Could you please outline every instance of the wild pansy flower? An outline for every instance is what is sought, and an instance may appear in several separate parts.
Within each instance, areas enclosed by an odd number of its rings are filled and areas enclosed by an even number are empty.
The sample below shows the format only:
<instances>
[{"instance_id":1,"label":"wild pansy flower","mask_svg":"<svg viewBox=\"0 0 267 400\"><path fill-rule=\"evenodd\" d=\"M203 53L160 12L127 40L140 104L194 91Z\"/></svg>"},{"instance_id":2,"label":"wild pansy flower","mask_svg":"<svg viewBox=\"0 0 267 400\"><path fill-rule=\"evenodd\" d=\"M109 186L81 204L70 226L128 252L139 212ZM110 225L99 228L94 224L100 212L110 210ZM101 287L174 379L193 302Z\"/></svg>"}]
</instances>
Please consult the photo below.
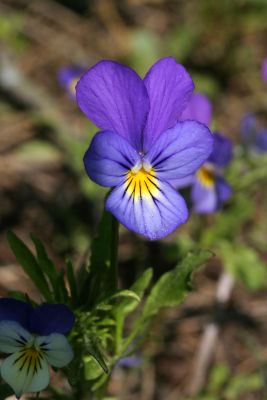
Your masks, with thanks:
<instances>
[{"instance_id":1,"label":"wild pansy flower","mask_svg":"<svg viewBox=\"0 0 267 400\"><path fill-rule=\"evenodd\" d=\"M90 69L79 81L76 88L78 105L87 117L101 129L94 137L84 157L85 168L90 178L101 186L114 187L106 201L106 208L124 225L129 229L153 240L165 237L188 219L188 211L184 199L171 185L173 180L184 177L195 172L208 157L212 150L213 139L208 127L194 121L176 122L188 104L194 88L193 81L183 66L170 57L166 57L155 63L150 69L143 80L130 68L113 61L102 61Z\"/></svg>"},{"instance_id":2,"label":"wild pansy flower","mask_svg":"<svg viewBox=\"0 0 267 400\"><path fill-rule=\"evenodd\" d=\"M66 366L73 359L73 353L65 335L72 327L74 322L74 316L67 306L63 304L44 304L34 308L29 303L9 298L2 298L0 301L0 352L10 354L1 364L1 373L3 380L11 386L18 398L23 394L27 392L38 392L45 389L49 383L49 365L58 368Z\"/></svg>"},{"instance_id":3,"label":"wild pansy flower","mask_svg":"<svg viewBox=\"0 0 267 400\"><path fill-rule=\"evenodd\" d=\"M191 185L191 199L193 206L193 210L198 213L210 213L218 210L222 207L223 203L229 199L232 193L232 189L231 188L222 176L221 169L229 163L232 157L232 143L230 140L219 133L213 133L214 143L213 150L212 152L206 161L194 175L186 177L185 179L175 181L175 186L179 188ZM192 97L191 101L188 107L184 112L182 116L183 119L196 119L207 125L210 124L212 116L212 106L208 98L200 93L196 93Z\"/></svg>"},{"instance_id":4,"label":"wild pansy flower","mask_svg":"<svg viewBox=\"0 0 267 400\"><path fill-rule=\"evenodd\" d=\"M262 64L262 78L266 83L267 81L267 58L265 59L264 60Z\"/></svg>"},{"instance_id":5,"label":"wild pansy flower","mask_svg":"<svg viewBox=\"0 0 267 400\"><path fill-rule=\"evenodd\" d=\"M255 153L263 153L267 151L267 129L261 127L259 123L255 114L251 113L247 113L243 118L241 122L241 143L246 151L251 151Z\"/></svg>"},{"instance_id":6,"label":"wild pansy flower","mask_svg":"<svg viewBox=\"0 0 267 400\"><path fill-rule=\"evenodd\" d=\"M77 83L80 78L86 71L87 70L83 67L79 66L72 66L68 67L64 67L59 70L58 74L58 78L59 82L61 85L66 91L72 100L76 100L76 95L75 88Z\"/></svg>"}]
</instances>

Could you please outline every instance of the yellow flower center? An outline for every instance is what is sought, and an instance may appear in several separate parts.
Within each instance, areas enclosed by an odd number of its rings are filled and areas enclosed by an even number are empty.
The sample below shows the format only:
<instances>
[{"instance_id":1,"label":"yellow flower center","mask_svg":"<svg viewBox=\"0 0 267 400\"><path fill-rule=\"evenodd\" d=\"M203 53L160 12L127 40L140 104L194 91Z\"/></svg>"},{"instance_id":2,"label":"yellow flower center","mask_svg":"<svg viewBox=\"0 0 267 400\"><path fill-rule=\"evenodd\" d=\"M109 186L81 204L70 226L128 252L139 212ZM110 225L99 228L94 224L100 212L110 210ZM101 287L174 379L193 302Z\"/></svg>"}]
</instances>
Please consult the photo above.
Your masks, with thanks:
<instances>
[{"instance_id":1,"label":"yellow flower center","mask_svg":"<svg viewBox=\"0 0 267 400\"><path fill-rule=\"evenodd\" d=\"M127 194L137 200L141 197L149 197L153 196L157 194L159 190L158 186L158 181L155 176L155 172L153 168L147 165L143 165L138 169L136 167L132 168L127 174L125 184L126 190L125 188Z\"/></svg>"},{"instance_id":2,"label":"yellow flower center","mask_svg":"<svg viewBox=\"0 0 267 400\"><path fill-rule=\"evenodd\" d=\"M18 356L14 362L14 365L17 364L20 371L24 371L28 375L33 375L38 372L38 369L42 369L42 365L41 362L44 358L42 352L35 347L34 346L28 347L25 346L18 354Z\"/></svg>"},{"instance_id":3,"label":"yellow flower center","mask_svg":"<svg viewBox=\"0 0 267 400\"><path fill-rule=\"evenodd\" d=\"M199 180L203 186L208 187L209 187L213 186L215 181L214 172L213 170L207 167L203 166L197 171L196 175Z\"/></svg>"}]
</instances>

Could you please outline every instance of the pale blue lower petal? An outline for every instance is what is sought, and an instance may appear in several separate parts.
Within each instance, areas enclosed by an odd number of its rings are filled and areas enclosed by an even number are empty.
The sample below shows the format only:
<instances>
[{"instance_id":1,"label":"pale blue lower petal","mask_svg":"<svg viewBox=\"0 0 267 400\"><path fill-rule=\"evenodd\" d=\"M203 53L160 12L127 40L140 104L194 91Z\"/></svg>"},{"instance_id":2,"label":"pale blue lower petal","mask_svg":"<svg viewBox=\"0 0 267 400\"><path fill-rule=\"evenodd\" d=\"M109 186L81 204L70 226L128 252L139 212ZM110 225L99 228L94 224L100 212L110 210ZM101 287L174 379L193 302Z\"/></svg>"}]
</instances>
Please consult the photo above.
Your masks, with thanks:
<instances>
[{"instance_id":1,"label":"pale blue lower petal","mask_svg":"<svg viewBox=\"0 0 267 400\"><path fill-rule=\"evenodd\" d=\"M72 360L73 356L73 352L71 347L67 339L64 335L60 334L52 334L50 335L37 337L36 342L40 349L44 354L49 364L55 367L60 368L66 365Z\"/></svg>"},{"instance_id":2,"label":"pale blue lower petal","mask_svg":"<svg viewBox=\"0 0 267 400\"><path fill-rule=\"evenodd\" d=\"M125 188L125 184L119 186L113 189L106 202L106 208L124 225L129 229L152 240L156 240L165 237L175 230L178 226L186 222L188 216L188 212L186 204L183 198L166 182L157 180L157 187L153 192L146 191L145 195L130 195Z\"/></svg>"},{"instance_id":3,"label":"pale blue lower petal","mask_svg":"<svg viewBox=\"0 0 267 400\"><path fill-rule=\"evenodd\" d=\"M195 183L192 187L191 195L191 199L193 204L193 211L197 213L211 213L216 211L218 202L216 190L214 185L207 187L202 184L196 179Z\"/></svg>"},{"instance_id":4,"label":"pale blue lower petal","mask_svg":"<svg viewBox=\"0 0 267 400\"><path fill-rule=\"evenodd\" d=\"M1 366L1 374L4 381L9 384L14 391L18 399L23 394L29 392L38 392L44 390L48 386L49 380L49 374L48 365L44 357L36 359L27 357L26 360L21 357L22 352L16 352L8 357L4 360Z\"/></svg>"},{"instance_id":5,"label":"pale blue lower petal","mask_svg":"<svg viewBox=\"0 0 267 400\"><path fill-rule=\"evenodd\" d=\"M16 322L12 321L2 321L0 324L0 352L7 353L13 353L19 350L27 343L34 340L28 331L21 327L21 325Z\"/></svg>"}]
</instances>

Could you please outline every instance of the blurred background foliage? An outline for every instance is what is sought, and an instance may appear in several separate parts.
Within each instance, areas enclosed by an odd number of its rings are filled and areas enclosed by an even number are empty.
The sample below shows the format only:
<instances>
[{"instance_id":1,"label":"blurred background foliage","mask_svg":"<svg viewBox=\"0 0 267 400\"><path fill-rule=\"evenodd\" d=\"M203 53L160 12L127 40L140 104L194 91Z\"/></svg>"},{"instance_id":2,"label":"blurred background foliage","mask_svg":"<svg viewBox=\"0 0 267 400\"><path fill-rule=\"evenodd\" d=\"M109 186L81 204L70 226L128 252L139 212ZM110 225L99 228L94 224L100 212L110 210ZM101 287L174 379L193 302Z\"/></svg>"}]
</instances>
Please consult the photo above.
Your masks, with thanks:
<instances>
[{"instance_id":1,"label":"blurred background foliage","mask_svg":"<svg viewBox=\"0 0 267 400\"><path fill-rule=\"evenodd\" d=\"M58 70L64 66L77 64L88 68L100 59L111 58L130 65L143 75L152 63L162 56L171 55L184 64L193 76L197 89L210 97L214 106L213 127L229 136L237 146L235 154L240 155L240 120L246 112L257 112L264 124L267 120L267 86L261 81L261 62L267 55L267 4L264 0L100 0L0 0L0 295L6 295L9 290L23 290L39 301L39 295L18 266L7 245L6 231L11 228L32 248L29 231L41 238L59 269L63 266L65 256L71 256L76 266L85 260L99 220L106 191L89 181L83 169L82 157L96 129L83 115L58 83ZM267 160L265 156L244 161L238 157L229 169L228 176L236 190L233 199L224 212L207 216L192 216L187 224L163 242L146 242L122 228L119 252L120 288L128 288L146 267L153 267L156 279L176 265L183 255L197 243L215 252L216 256L195 278L193 291L181 308L164 311L154 324L151 336L143 349L141 366L137 368L120 367L115 370L109 386L109 394L124 399L196 399L200 400L267 399L267 354L266 259L267 220L266 205L267 194L266 181ZM211 359L198 390L193 390L198 369L196 358L206 327L214 321L219 329ZM235 285L226 305L218 307L216 295L223 267L234 277ZM255 171L254 175L247 171L248 166Z\"/></svg>"}]
</instances>

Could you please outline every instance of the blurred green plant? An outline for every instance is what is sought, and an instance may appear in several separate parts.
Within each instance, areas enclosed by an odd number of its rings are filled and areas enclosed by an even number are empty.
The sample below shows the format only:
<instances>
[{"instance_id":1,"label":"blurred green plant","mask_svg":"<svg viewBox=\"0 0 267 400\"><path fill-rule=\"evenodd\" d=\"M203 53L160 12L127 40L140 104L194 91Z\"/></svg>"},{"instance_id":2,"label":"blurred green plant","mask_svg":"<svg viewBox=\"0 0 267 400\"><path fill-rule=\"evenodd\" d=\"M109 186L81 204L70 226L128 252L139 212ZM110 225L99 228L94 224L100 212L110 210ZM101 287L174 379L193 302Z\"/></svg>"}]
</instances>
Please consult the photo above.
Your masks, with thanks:
<instances>
[{"instance_id":1,"label":"blurred green plant","mask_svg":"<svg viewBox=\"0 0 267 400\"><path fill-rule=\"evenodd\" d=\"M57 303L64 303L70 306L76 315L76 324L70 335L70 340L74 349L75 357L65 371L73 390L73 399L88 399L91 393L95 393L95 397L101 399L105 397L105 389L111 372L119 360L132 353L145 339L154 316L159 313L162 308L179 305L190 291L192 275L198 267L206 262L213 256L209 250L196 250L187 254L185 258L172 270L164 274L151 286L153 275L151 269L146 269L131 287L126 290L117 289L117 255L118 223L113 216L105 211L99 227L98 235L92 243L90 263L80 266L76 272L70 259L67 259L64 267L58 269L49 257L41 241L32 234L31 238L35 249L35 255L12 231L8 232L8 241L14 254L21 266L32 281L46 302ZM27 294L15 292L12 296L29 301ZM62 394L57 394L52 387L50 391L54 399L63 399ZM127 326L127 335L125 328L126 320L131 314L131 329ZM134 312L138 307L138 313Z\"/></svg>"}]
</instances>

